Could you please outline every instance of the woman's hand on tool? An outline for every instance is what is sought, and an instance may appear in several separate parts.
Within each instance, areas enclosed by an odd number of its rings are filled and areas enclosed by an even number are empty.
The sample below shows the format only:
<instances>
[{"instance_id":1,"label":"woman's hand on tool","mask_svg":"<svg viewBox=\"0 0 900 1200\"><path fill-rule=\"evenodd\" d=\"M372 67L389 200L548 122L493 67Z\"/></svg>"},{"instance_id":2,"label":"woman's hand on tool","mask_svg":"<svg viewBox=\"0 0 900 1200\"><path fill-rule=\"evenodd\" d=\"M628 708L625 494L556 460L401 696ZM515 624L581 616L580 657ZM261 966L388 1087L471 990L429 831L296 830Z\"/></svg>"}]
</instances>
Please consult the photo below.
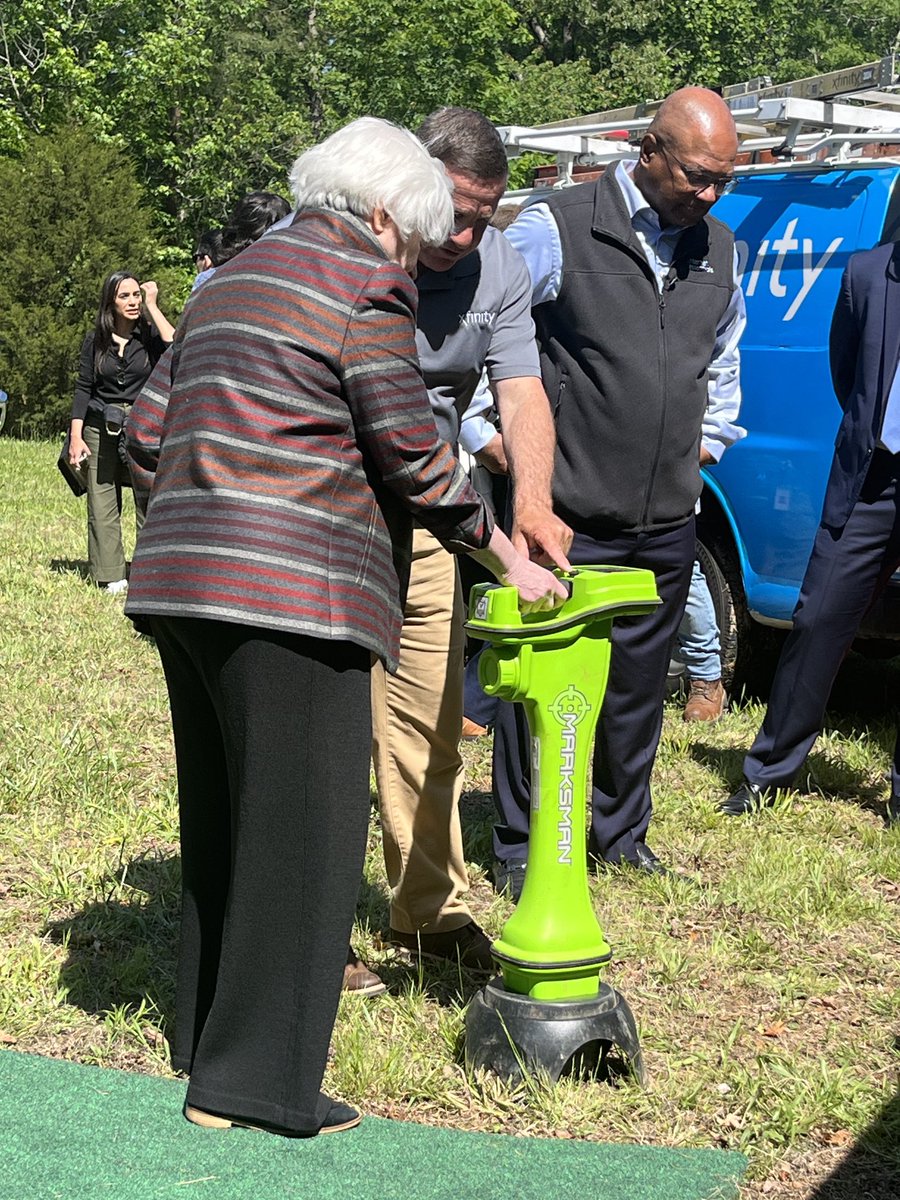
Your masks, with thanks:
<instances>
[{"instance_id":1,"label":"woman's hand on tool","mask_svg":"<svg viewBox=\"0 0 900 1200\"><path fill-rule=\"evenodd\" d=\"M503 585L516 587L519 593L519 606L521 611L526 612L553 610L568 598L568 592L559 579L548 570L519 553L499 527L495 527L488 546L482 550L474 552L472 556L490 570Z\"/></svg>"}]
</instances>

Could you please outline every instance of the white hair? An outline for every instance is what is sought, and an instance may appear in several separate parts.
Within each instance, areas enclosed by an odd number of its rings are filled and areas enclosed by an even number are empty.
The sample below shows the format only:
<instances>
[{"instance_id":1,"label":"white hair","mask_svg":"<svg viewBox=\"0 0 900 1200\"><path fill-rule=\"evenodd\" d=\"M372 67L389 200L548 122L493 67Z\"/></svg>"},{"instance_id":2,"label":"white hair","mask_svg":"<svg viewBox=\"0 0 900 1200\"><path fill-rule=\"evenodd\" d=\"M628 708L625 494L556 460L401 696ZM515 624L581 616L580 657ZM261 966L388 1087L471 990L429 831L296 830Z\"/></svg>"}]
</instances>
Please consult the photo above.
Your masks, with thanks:
<instances>
[{"instance_id":1,"label":"white hair","mask_svg":"<svg viewBox=\"0 0 900 1200\"><path fill-rule=\"evenodd\" d=\"M372 117L363 117L353 121L301 155L292 166L289 179L297 209L327 207L369 219L379 206L392 218L404 240L417 234L425 245L439 246L450 236L454 219L452 184L442 163L432 157L412 133L388 121Z\"/></svg>"}]
</instances>

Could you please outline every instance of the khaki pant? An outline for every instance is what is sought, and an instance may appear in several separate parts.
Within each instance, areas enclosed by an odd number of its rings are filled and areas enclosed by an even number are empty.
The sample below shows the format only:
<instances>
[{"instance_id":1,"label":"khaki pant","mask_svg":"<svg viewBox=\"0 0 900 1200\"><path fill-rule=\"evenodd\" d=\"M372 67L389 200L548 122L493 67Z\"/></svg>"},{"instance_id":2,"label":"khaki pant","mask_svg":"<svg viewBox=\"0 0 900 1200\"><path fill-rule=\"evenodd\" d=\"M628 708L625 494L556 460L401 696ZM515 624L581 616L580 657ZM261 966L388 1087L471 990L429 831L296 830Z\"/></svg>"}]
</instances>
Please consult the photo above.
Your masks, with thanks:
<instances>
[{"instance_id":1,"label":"khaki pant","mask_svg":"<svg viewBox=\"0 0 900 1200\"><path fill-rule=\"evenodd\" d=\"M401 638L399 673L390 675L377 663L372 678L373 752L381 813L386 867L392 891L391 928L408 933L449 931L467 924L472 917L462 898L469 888L458 809L462 782L462 762L458 748L461 733L464 635L462 596L455 560L426 529L414 528L412 569Z\"/></svg>"},{"instance_id":2,"label":"khaki pant","mask_svg":"<svg viewBox=\"0 0 900 1200\"><path fill-rule=\"evenodd\" d=\"M123 547L121 521L122 503L122 487L131 485L127 468L118 455L118 435L109 435L104 428L84 424L83 437L91 453L87 466L88 554L90 574L97 584L105 584L126 578L126 561ZM136 510L136 525L139 532L143 522L143 514Z\"/></svg>"}]
</instances>

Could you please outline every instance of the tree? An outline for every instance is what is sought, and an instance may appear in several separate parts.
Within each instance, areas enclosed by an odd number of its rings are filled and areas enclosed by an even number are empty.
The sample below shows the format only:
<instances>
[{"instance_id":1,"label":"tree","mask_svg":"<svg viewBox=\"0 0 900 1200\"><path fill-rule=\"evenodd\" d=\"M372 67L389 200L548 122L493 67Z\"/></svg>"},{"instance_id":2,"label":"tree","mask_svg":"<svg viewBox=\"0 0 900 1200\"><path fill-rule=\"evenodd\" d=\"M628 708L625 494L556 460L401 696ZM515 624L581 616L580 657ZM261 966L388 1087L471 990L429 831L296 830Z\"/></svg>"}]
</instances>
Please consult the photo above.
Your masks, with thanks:
<instances>
[{"instance_id":1,"label":"tree","mask_svg":"<svg viewBox=\"0 0 900 1200\"><path fill-rule=\"evenodd\" d=\"M450 5L434 0L322 0L319 23L327 46L321 84L333 127L362 114L377 115L412 127L439 105L464 105L478 107L494 119L503 119L511 106L514 61L508 52L525 38L515 9L504 0L471 0L465 5Z\"/></svg>"},{"instance_id":2,"label":"tree","mask_svg":"<svg viewBox=\"0 0 900 1200\"><path fill-rule=\"evenodd\" d=\"M169 241L186 247L201 228L221 221L241 193L270 186L283 190L288 165L300 150L314 140L309 111L307 40L312 39L306 6L277 0L21 0L18 4L0 3L0 156L21 153L29 134L48 132L65 121L83 124L97 137L128 151Z\"/></svg>"},{"instance_id":3,"label":"tree","mask_svg":"<svg viewBox=\"0 0 900 1200\"><path fill-rule=\"evenodd\" d=\"M689 6L669 0L611 0L600 7L589 0L524 0L516 6L528 38L526 47L513 52L520 58L520 110L532 114L540 104L540 115L529 115L528 120L550 120L661 97L687 83L714 86L768 74L777 82L877 59L900 46L900 28L896 0L862 0L854 5L827 0L814 6L799 6L792 0L696 0Z\"/></svg>"},{"instance_id":4,"label":"tree","mask_svg":"<svg viewBox=\"0 0 900 1200\"><path fill-rule=\"evenodd\" d=\"M99 144L82 129L64 127L51 134L27 137L21 158L0 160L0 226L4 231L3 269L0 273L0 384L9 394L9 419L12 433L45 436L63 427L69 413L80 342L96 314L102 280L110 271L124 265L145 278L154 273L170 300L161 299L168 315L173 316L172 293L184 280L171 270L158 271L159 254L149 211L131 163L114 147Z\"/></svg>"}]
</instances>

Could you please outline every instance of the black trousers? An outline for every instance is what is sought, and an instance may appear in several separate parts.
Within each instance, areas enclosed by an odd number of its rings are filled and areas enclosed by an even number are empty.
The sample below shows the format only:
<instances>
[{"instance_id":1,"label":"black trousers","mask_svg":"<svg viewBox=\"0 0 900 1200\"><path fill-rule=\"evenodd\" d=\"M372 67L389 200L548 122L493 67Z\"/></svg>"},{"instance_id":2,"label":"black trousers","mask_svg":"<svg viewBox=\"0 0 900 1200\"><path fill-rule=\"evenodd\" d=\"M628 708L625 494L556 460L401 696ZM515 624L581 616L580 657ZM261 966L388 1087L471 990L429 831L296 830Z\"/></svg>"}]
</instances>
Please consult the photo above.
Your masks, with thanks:
<instances>
[{"instance_id":1,"label":"black trousers","mask_svg":"<svg viewBox=\"0 0 900 1200\"><path fill-rule=\"evenodd\" d=\"M164 667L171 705L178 775L183 883L183 904L172 1064L191 1075L187 1103L218 1113L261 1121L305 1134L319 1130L330 1103L319 1091L338 1002L362 869L368 825L371 734L369 652L357 646L210 620L152 617L152 626Z\"/></svg>"},{"instance_id":2,"label":"black trousers","mask_svg":"<svg viewBox=\"0 0 900 1200\"><path fill-rule=\"evenodd\" d=\"M659 533L613 536L602 541L577 532L569 556L573 565L618 565L653 570L662 604L650 614L614 622L609 680L594 746L589 852L610 862L636 861L634 842L644 842L651 815L650 777L661 731L666 679L671 650L684 610L695 553L695 523L693 518L683 526ZM524 861L527 855L530 790L527 722L521 705L501 704L494 736L493 789L499 820L494 829L494 852L499 861Z\"/></svg>"},{"instance_id":3,"label":"black trousers","mask_svg":"<svg viewBox=\"0 0 900 1200\"><path fill-rule=\"evenodd\" d=\"M788 787L800 771L820 731L834 679L865 614L900 563L900 523L898 487L900 456L876 449L860 497L842 529L819 528L793 617L793 628L784 645L775 676L764 721L743 766L747 780L768 788ZM892 767L892 795L900 795L900 740L898 736Z\"/></svg>"}]
</instances>

